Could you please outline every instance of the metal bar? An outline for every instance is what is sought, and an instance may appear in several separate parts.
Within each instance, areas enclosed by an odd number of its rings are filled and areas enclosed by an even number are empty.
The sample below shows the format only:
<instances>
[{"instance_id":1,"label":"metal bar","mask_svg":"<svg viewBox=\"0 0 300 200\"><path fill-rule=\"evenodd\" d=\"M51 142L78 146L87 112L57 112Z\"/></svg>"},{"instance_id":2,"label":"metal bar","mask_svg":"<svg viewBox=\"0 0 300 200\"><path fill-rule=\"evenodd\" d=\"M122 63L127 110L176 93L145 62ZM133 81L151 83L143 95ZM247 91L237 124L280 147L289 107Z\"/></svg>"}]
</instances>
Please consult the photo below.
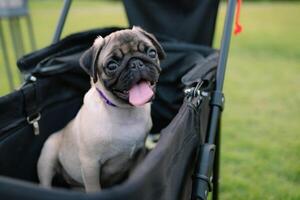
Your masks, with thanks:
<instances>
[{"instance_id":1,"label":"metal bar","mask_svg":"<svg viewBox=\"0 0 300 200\"><path fill-rule=\"evenodd\" d=\"M213 187L212 194L212 200L218 200L219 194L219 184L220 168L220 164L221 150L220 152L221 146L221 134L220 136L221 130L221 117L220 120L218 122L217 132L215 144L216 145L216 149L214 161L213 168L213 178L212 183Z\"/></svg>"},{"instance_id":2,"label":"metal bar","mask_svg":"<svg viewBox=\"0 0 300 200\"><path fill-rule=\"evenodd\" d=\"M53 43L54 43L58 42L61 36L61 35L63 28L63 27L65 23L68 12L72 2L72 0L64 0L64 5L62 10L61 13L56 29L52 42Z\"/></svg>"},{"instance_id":3,"label":"metal bar","mask_svg":"<svg viewBox=\"0 0 300 200\"><path fill-rule=\"evenodd\" d=\"M18 42L17 40L19 46L21 55L20 57L24 55L25 54L25 50L23 41L22 32L20 21L20 17L16 17L15 19L16 27L16 32L17 38Z\"/></svg>"},{"instance_id":4,"label":"metal bar","mask_svg":"<svg viewBox=\"0 0 300 200\"><path fill-rule=\"evenodd\" d=\"M20 43L21 43L19 39L19 35L18 31L20 30L18 26L17 17L13 17L8 19L9 23L10 30L12 39L13 46L15 54L15 60L17 61L23 54L23 52L22 47ZM22 78L21 73L19 73L19 79L21 83L23 80L23 76Z\"/></svg>"},{"instance_id":5,"label":"metal bar","mask_svg":"<svg viewBox=\"0 0 300 200\"><path fill-rule=\"evenodd\" d=\"M16 22L14 16L13 18L9 18L8 20L10 29L11 36L14 49L15 55L15 59L17 60L21 55L18 42L17 43L18 38L17 40L17 35Z\"/></svg>"},{"instance_id":6,"label":"metal bar","mask_svg":"<svg viewBox=\"0 0 300 200\"><path fill-rule=\"evenodd\" d=\"M25 54L24 46L23 41L22 33L21 30L20 17L14 17L13 19L15 26L14 24L15 28L15 38L17 46L17 51L18 49L19 54L16 60L17 60ZM19 71L18 70L19 74L18 72L19 79L21 83L23 82L24 78L21 72Z\"/></svg>"},{"instance_id":7,"label":"metal bar","mask_svg":"<svg viewBox=\"0 0 300 200\"><path fill-rule=\"evenodd\" d=\"M216 87L215 92L217 92L222 93L224 82L226 67L229 50L231 36L232 32L232 28L234 19L235 8L236 4L236 0L229 0L228 3L227 13L226 15L223 34L222 37L220 52L220 56L217 70L216 79ZM212 145L215 141L216 130L221 110L219 106L213 106L212 109L210 125L208 135L208 143Z\"/></svg>"},{"instance_id":8,"label":"metal bar","mask_svg":"<svg viewBox=\"0 0 300 200\"><path fill-rule=\"evenodd\" d=\"M235 10L236 0L229 0L228 3L227 10L222 38L220 51L220 55L216 77L216 85L215 89L212 93L211 108L211 113L210 117L208 133L207 132L208 137L206 140L207 143L200 145L198 154L195 173L195 177L193 181L192 199L203 200L207 199L208 190L211 186L211 182L212 174L211 172L214 165L216 142L216 137L218 126L221 116L223 97L223 93L222 93L225 75L227 61L232 30L232 28ZM216 168L219 164L217 162ZM220 134L217 135L220 137ZM219 174L216 175L219 176Z\"/></svg>"},{"instance_id":9,"label":"metal bar","mask_svg":"<svg viewBox=\"0 0 300 200\"><path fill-rule=\"evenodd\" d=\"M36 46L34 32L32 23L31 18L32 17L28 14L26 17L26 19L28 31L29 36L30 40L31 48L32 51L36 50Z\"/></svg>"},{"instance_id":10,"label":"metal bar","mask_svg":"<svg viewBox=\"0 0 300 200\"><path fill-rule=\"evenodd\" d=\"M3 51L3 58L6 72L9 85L10 90L12 91L14 89L14 85L12 72L11 70L9 61L8 56L6 44L4 36L2 24L1 19L0 20L0 41Z\"/></svg>"}]
</instances>

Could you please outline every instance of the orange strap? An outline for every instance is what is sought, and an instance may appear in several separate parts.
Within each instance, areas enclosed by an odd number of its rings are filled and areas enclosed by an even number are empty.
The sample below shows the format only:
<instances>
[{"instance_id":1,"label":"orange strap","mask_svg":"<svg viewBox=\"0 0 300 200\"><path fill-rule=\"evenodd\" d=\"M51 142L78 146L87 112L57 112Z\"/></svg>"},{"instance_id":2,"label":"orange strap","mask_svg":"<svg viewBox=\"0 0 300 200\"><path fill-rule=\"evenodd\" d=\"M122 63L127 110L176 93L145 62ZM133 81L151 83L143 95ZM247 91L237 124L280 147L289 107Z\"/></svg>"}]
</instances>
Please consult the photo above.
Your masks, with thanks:
<instances>
[{"instance_id":1,"label":"orange strap","mask_svg":"<svg viewBox=\"0 0 300 200\"><path fill-rule=\"evenodd\" d=\"M235 24L234 35L237 35L242 32L242 27L239 21L240 17L240 12L242 1L243 0L237 0L237 7L235 19Z\"/></svg>"}]
</instances>

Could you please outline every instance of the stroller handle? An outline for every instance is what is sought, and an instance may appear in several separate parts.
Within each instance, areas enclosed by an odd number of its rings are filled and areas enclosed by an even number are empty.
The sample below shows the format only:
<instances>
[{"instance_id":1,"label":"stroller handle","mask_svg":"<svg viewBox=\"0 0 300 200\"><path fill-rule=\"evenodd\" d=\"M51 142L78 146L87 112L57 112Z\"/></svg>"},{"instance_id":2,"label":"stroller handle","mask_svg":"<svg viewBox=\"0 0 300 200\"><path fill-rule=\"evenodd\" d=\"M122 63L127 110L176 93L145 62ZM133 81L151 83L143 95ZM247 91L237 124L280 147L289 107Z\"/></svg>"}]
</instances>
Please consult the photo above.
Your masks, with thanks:
<instances>
[{"instance_id":1,"label":"stroller handle","mask_svg":"<svg viewBox=\"0 0 300 200\"><path fill-rule=\"evenodd\" d=\"M64 0L64 5L62 10L61 13L56 29L53 37L52 42L53 44L59 41L66 19L67 15L71 5L72 1L73 0Z\"/></svg>"}]
</instances>

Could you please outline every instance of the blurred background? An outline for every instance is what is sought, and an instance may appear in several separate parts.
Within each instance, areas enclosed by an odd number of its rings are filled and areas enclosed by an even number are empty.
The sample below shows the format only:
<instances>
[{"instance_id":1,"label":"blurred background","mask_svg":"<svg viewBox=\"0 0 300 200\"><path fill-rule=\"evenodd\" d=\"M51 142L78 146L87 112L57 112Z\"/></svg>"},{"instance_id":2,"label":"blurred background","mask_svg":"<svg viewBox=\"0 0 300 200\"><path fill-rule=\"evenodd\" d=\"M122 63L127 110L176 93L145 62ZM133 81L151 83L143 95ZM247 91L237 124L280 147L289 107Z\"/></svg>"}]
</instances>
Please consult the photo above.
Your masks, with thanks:
<instances>
[{"instance_id":1,"label":"blurred background","mask_svg":"<svg viewBox=\"0 0 300 200\"><path fill-rule=\"evenodd\" d=\"M226 105L223 117L222 136L221 174L220 199L275 200L300 200L300 74L300 1L261 1L257 0L249 1L243 0L240 19L244 31L239 35L232 38L225 84ZM2 36L0 56L0 96L7 94L13 89L17 89L20 84L20 77L16 64L17 58L25 54L50 45L63 4L63 0L28 0L28 12L21 16L19 22L2 17L0 27ZM99 27L114 26L127 26L127 21L122 2L117 0L74 0L61 37L77 32ZM225 0L220 6L214 43L214 47L219 47L225 13L226 3ZM22 41L14 39L22 34ZM4 1L0 0L0 8ZM10 82L8 76L13 77ZM6 63L5 56L8 58Z\"/></svg>"}]
</instances>

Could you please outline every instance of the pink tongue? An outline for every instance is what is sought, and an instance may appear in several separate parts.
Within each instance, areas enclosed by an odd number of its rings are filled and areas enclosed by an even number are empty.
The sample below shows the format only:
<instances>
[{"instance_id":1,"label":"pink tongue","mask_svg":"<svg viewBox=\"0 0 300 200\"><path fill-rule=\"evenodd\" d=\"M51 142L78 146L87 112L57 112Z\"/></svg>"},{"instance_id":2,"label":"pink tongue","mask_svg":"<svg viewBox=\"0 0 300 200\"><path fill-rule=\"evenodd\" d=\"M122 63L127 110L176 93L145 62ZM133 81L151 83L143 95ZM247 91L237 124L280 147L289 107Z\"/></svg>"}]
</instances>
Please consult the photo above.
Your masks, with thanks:
<instances>
[{"instance_id":1,"label":"pink tongue","mask_svg":"<svg viewBox=\"0 0 300 200\"><path fill-rule=\"evenodd\" d=\"M136 106L140 106L143 105L149 101L152 97L154 93L153 92L149 84L145 81L143 81L133 86L129 91L129 101L132 105Z\"/></svg>"}]
</instances>

